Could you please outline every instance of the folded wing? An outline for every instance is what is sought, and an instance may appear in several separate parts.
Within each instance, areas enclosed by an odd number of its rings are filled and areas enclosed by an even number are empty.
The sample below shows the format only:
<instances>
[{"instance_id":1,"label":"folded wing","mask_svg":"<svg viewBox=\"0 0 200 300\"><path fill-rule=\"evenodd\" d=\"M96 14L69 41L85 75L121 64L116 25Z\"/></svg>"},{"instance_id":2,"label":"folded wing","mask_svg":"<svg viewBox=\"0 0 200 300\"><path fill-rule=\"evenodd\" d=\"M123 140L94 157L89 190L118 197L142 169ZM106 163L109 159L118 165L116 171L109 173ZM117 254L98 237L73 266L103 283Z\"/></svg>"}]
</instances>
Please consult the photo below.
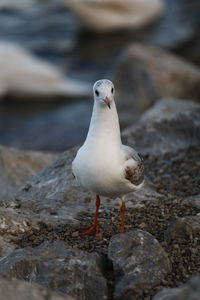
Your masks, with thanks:
<instances>
[{"instance_id":1,"label":"folded wing","mask_svg":"<svg viewBox=\"0 0 200 300\"><path fill-rule=\"evenodd\" d=\"M125 157L125 178L131 182L132 184L137 186L141 184L144 180L144 163L142 158L140 154L130 147L123 145L122 146L122 150L124 151Z\"/></svg>"}]
</instances>

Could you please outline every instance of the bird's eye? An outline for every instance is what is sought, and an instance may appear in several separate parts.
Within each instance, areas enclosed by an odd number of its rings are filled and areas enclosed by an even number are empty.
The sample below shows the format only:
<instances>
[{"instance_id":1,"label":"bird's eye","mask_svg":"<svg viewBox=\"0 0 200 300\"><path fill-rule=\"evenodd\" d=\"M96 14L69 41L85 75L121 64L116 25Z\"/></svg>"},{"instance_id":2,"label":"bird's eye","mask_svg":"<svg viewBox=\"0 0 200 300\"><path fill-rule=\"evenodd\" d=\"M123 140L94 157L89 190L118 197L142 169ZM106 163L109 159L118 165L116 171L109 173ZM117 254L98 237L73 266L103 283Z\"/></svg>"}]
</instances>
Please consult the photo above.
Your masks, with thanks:
<instances>
[{"instance_id":1,"label":"bird's eye","mask_svg":"<svg viewBox=\"0 0 200 300\"><path fill-rule=\"evenodd\" d=\"M114 90L113 86L111 89L111 93L113 94Z\"/></svg>"},{"instance_id":2,"label":"bird's eye","mask_svg":"<svg viewBox=\"0 0 200 300\"><path fill-rule=\"evenodd\" d=\"M95 91L96 96L99 96L99 92L100 91L96 90Z\"/></svg>"}]
</instances>

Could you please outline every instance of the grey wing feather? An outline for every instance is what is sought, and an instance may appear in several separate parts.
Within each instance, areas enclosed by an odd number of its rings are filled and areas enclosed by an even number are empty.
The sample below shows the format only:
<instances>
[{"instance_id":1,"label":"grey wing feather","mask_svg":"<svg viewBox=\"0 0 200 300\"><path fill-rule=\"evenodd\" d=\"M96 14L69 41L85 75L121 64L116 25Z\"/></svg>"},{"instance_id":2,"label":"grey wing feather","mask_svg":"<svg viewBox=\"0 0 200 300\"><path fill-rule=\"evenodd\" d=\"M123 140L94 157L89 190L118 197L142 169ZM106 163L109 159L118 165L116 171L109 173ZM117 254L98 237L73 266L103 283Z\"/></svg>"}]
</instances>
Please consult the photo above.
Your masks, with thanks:
<instances>
[{"instance_id":1,"label":"grey wing feather","mask_svg":"<svg viewBox=\"0 0 200 300\"><path fill-rule=\"evenodd\" d=\"M133 167L130 163L130 167L128 164L125 168L125 178L135 185L138 185L142 183L144 179L144 164L143 159L140 154L130 147L123 145L122 144L122 148L125 154L126 161L127 160L133 159L136 163Z\"/></svg>"}]
</instances>

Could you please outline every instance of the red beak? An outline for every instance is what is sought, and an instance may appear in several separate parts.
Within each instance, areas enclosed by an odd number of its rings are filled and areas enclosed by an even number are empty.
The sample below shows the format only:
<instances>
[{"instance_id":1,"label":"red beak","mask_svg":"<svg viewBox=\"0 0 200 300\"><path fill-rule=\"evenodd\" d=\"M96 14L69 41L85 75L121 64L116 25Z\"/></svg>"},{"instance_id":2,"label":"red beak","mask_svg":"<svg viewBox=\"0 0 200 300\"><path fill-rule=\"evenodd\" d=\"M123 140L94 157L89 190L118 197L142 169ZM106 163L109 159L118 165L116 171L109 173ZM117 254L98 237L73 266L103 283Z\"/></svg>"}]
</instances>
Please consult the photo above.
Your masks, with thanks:
<instances>
[{"instance_id":1,"label":"red beak","mask_svg":"<svg viewBox=\"0 0 200 300\"><path fill-rule=\"evenodd\" d=\"M106 97L104 100L104 101L109 108L110 109L111 109L110 102L111 101L110 98Z\"/></svg>"}]
</instances>

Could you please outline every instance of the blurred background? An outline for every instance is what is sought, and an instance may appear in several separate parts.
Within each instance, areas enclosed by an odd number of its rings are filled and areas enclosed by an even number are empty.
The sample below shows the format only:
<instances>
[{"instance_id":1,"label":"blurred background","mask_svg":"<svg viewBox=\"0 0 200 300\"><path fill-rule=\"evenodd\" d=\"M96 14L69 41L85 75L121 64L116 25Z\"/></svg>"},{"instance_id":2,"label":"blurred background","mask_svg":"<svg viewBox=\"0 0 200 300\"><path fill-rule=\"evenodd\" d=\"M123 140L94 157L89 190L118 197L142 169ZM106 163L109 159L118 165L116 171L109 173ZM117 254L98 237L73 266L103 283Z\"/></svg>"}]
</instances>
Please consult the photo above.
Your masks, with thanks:
<instances>
[{"instance_id":1,"label":"blurred background","mask_svg":"<svg viewBox=\"0 0 200 300\"><path fill-rule=\"evenodd\" d=\"M122 129L135 123L145 111L161 98L166 97L199 100L200 96L200 77L198 68L200 63L200 0L192 0L78 0L0 0L0 144L23 149L27 149L51 151L63 151L75 145L82 143L87 132L93 104L92 86L95 81L101 78L108 78L114 81L116 88L116 96Z\"/></svg>"}]
</instances>

